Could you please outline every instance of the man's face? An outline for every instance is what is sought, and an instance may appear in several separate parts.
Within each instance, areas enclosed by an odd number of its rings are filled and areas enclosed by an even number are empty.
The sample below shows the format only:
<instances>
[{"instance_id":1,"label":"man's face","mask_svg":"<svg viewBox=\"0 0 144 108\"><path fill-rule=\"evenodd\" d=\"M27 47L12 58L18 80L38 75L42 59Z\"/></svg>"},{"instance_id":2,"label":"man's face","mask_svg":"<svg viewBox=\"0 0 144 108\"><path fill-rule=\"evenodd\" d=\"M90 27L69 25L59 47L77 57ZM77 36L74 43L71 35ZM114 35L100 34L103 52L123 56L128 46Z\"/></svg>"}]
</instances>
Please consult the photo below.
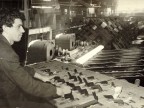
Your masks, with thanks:
<instances>
[{"instance_id":1,"label":"man's face","mask_svg":"<svg viewBox=\"0 0 144 108\"><path fill-rule=\"evenodd\" d=\"M19 19L15 19L12 27L7 27L6 32L5 30L6 34L10 35L9 36L9 39L14 42L16 42L20 41L23 33L25 32L22 26L22 20L18 18Z\"/></svg>"}]
</instances>

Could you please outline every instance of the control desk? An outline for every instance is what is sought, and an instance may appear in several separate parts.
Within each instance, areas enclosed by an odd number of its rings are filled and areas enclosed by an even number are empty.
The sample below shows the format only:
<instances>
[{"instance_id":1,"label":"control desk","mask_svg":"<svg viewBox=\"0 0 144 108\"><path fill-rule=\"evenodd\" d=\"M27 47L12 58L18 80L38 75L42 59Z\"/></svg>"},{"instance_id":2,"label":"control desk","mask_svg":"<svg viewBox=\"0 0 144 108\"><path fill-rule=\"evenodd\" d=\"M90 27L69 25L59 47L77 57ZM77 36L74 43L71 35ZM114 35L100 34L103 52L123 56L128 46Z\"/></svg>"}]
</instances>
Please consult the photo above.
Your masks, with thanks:
<instances>
[{"instance_id":1,"label":"control desk","mask_svg":"<svg viewBox=\"0 0 144 108\"><path fill-rule=\"evenodd\" d=\"M72 64L64 63L57 61L51 61L47 62L42 62L37 64L29 65L29 66L42 71L45 73L47 73L51 76L52 75L57 75L51 81L51 83L55 83L57 85L65 84L71 87L72 89L71 93L70 94L66 94L62 97L57 98L51 101L57 108L144 108L144 88L130 83L125 80L121 80L95 72L87 70L79 66Z\"/></svg>"}]
</instances>

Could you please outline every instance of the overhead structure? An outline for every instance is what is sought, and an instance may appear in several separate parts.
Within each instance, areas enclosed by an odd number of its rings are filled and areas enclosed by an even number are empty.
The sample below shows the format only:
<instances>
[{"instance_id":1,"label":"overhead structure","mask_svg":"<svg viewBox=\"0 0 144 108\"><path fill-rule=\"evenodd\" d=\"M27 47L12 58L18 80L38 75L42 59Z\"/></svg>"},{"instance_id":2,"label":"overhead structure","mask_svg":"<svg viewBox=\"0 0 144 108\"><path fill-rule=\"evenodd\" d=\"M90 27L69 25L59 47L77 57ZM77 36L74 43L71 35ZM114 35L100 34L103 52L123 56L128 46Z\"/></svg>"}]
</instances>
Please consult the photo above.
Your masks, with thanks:
<instances>
[{"instance_id":1,"label":"overhead structure","mask_svg":"<svg viewBox=\"0 0 144 108\"><path fill-rule=\"evenodd\" d=\"M91 5L87 3L82 0L77 0L78 2L87 7L87 8L92 7Z\"/></svg>"}]
</instances>

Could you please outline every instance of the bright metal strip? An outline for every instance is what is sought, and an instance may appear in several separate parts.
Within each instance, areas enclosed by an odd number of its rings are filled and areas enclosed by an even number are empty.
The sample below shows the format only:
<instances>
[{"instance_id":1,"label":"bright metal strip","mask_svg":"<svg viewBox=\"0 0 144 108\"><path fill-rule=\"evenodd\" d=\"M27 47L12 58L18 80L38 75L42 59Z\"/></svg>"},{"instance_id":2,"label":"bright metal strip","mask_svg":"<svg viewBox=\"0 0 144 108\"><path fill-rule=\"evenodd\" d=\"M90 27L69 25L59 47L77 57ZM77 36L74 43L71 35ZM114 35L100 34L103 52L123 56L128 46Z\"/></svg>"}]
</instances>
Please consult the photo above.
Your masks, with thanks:
<instances>
[{"instance_id":1,"label":"bright metal strip","mask_svg":"<svg viewBox=\"0 0 144 108\"><path fill-rule=\"evenodd\" d=\"M99 46L89 52L78 59L77 58L76 63L80 64L84 64L86 62L95 55L103 49L105 47L103 45L99 45Z\"/></svg>"}]
</instances>

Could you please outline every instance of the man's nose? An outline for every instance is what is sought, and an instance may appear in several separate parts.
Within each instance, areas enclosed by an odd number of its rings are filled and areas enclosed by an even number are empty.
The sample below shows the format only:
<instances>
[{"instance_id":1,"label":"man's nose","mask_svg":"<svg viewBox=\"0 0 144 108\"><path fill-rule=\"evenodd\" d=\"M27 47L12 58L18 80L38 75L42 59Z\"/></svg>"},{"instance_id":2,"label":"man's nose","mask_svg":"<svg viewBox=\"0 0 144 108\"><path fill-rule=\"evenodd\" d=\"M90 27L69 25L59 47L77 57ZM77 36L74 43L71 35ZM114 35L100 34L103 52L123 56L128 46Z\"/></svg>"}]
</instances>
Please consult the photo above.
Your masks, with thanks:
<instances>
[{"instance_id":1,"label":"man's nose","mask_svg":"<svg viewBox=\"0 0 144 108\"><path fill-rule=\"evenodd\" d=\"M21 27L21 28L22 33L26 32L25 31L23 27Z\"/></svg>"}]
</instances>

